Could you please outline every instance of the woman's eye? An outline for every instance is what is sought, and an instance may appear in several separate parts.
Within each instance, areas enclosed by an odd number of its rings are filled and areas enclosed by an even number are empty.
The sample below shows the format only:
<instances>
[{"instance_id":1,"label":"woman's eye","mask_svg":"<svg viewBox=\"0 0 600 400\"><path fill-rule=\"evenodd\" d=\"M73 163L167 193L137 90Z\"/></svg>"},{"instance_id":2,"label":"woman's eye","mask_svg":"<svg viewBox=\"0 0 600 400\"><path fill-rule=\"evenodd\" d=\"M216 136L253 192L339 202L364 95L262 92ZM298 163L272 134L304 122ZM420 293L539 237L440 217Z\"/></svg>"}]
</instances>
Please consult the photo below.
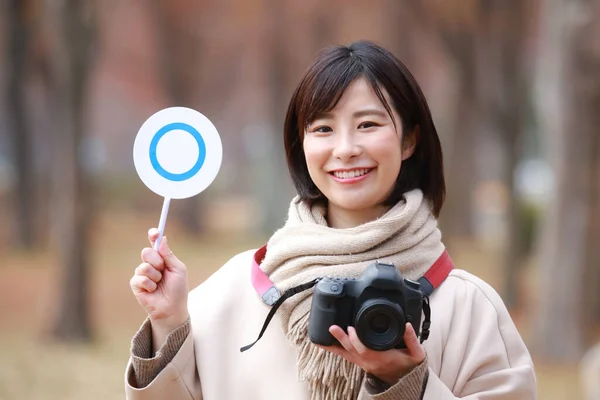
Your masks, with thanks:
<instances>
[{"instance_id":1,"label":"woman's eye","mask_svg":"<svg viewBox=\"0 0 600 400\"><path fill-rule=\"evenodd\" d=\"M312 130L313 132L324 133L330 132L333 130L328 126L320 126Z\"/></svg>"},{"instance_id":2,"label":"woman's eye","mask_svg":"<svg viewBox=\"0 0 600 400\"><path fill-rule=\"evenodd\" d=\"M379 125L373 122L364 122L360 124L358 128L360 129L362 128L364 129L374 127Z\"/></svg>"}]
</instances>

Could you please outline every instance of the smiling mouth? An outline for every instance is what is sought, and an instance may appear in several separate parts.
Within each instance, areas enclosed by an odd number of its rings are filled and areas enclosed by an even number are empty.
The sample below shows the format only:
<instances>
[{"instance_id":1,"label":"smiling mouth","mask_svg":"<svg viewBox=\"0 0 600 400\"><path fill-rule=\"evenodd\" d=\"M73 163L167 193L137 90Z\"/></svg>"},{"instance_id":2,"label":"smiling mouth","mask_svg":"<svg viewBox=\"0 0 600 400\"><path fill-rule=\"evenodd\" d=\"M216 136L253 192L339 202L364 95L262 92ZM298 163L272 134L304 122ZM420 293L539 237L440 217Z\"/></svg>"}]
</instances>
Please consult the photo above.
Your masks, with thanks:
<instances>
[{"instance_id":1,"label":"smiling mouth","mask_svg":"<svg viewBox=\"0 0 600 400\"><path fill-rule=\"evenodd\" d=\"M365 169L361 169L346 171L333 171L329 173L339 179L350 179L359 177L367 174L373 170L375 168L369 168Z\"/></svg>"}]
</instances>

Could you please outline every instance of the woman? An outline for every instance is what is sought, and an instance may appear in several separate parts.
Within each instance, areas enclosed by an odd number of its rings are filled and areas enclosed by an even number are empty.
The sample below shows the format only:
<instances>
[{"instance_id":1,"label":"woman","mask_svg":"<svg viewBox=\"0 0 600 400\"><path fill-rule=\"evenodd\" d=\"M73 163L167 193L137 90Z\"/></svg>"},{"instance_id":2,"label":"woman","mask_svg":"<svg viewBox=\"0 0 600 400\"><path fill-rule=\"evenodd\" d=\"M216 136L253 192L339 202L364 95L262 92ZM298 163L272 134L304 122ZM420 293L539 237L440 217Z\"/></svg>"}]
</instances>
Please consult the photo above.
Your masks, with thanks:
<instances>
[{"instance_id":1,"label":"woman","mask_svg":"<svg viewBox=\"0 0 600 400\"><path fill-rule=\"evenodd\" d=\"M240 253L188 295L186 267L172 252L165 237L157 253L150 248L142 250L142 261L131 281L132 292L149 316L132 341L131 357L126 374L126 392L129 399L366 399L533 399L537 394L532 360L500 297L489 285L465 271L454 269L430 296L431 326L429 338L421 344L410 322L406 324L404 335L405 348L374 350L364 345L353 327L330 326L329 331L340 345L324 346L314 344L307 335L312 293L308 289L282 302L263 338L245 353L238 349L254 340L273 305L270 296L322 277L358 277L375 261L392 264L407 278L416 280L447 257L436 222L445 196L441 146L425 98L410 72L387 50L365 41L324 49L306 71L292 97L284 125L285 147L289 169L298 194L290 205L287 223L271 237L265 249ZM274 285L269 291L261 290L261 279L270 283ZM157 235L155 228L148 233L152 246Z\"/></svg>"}]
</instances>

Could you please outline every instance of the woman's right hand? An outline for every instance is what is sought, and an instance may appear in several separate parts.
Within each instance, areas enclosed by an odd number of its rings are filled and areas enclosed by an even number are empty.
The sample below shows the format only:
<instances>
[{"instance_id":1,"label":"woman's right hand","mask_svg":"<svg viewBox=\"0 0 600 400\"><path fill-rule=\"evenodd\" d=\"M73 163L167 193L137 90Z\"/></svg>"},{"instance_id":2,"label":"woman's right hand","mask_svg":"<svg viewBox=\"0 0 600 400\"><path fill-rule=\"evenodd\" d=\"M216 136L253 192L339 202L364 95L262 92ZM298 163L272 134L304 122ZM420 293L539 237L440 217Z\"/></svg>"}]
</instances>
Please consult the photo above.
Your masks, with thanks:
<instances>
[{"instance_id":1,"label":"woman's right hand","mask_svg":"<svg viewBox=\"0 0 600 400\"><path fill-rule=\"evenodd\" d=\"M185 322L189 318L187 303L189 289L188 285L187 268L174 254L170 249L166 237L162 238L158 252L152 249L159 234L157 229L153 228L148 231L148 238L152 247L144 248L141 253L142 263L135 269L135 273L130 282L131 288L137 300L147 314L152 324L154 348L155 352L170 332Z\"/></svg>"}]
</instances>

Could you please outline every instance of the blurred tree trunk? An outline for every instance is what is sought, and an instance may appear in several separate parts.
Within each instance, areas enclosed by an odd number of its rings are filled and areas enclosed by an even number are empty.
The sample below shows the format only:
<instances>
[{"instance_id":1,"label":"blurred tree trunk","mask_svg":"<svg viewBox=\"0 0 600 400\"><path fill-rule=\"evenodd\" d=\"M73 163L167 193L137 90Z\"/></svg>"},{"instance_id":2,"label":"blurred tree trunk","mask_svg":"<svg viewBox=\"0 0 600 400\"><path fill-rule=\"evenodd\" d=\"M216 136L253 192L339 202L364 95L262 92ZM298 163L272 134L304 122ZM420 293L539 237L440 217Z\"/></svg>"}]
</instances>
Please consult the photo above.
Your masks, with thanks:
<instances>
[{"instance_id":1,"label":"blurred tree trunk","mask_svg":"<svg viewBox=\"0 0 600 400\"><path fill-rule=\"evenodd\" d=\"M567 70L567 76L576 78L570 86L570 110L567 125L576 127L577 137L583 136L584 152L579 158L584 181L580 184L587 188L587 196L584 200L587 209L584 222L585 232L585 245L582 276L583 283L581 305L583 341L586 346L598 339L597 334L600 327L600 292L598 288L600 282L600 130L600 0L582 0L579 20L574 30L573 45L569 47ZM571 131L567 133L573 140Z\"/></svg>"},{"instance_id":2,"label":"blurred tree trunk","mask_svg":"<svg viewBox=\"0 0 600 400\"><path fill-rule=\"evenodd\" d=\"M587 236L585 260L583 275L583 295L582 306L584 339L586 344L591 344L600 340L600 291L598 287L600 283L600 231L600 135L597 130L600 125L600 120L598 110L600 110L600 81L596 75L596 97L588 110L596 121L587 128L596 131L591 133L590 155L592 159L589 166L590 188L589 211L587 221ZM596 68L600 68L600 63L598 63Z\"/></svg>"},{"instance_id":3,"label":"blurred tree trunk","mask_svg":"<svg viewBox=\"0 0 600 400\"><path fill-rule=\"evenodd\" d=\"M189 1L182 1L155 0L153 4L153 11L157 29L159 55L158 59L161 78L170 106L180 106L196 109L198 100L197 96L201 74L201 57L202 45L200 35L196 34L195 26L189 23L188 16ZM190 233L197 234L202 233L204 229L200 213L203 203L202 196L194 196L189 198L178 201L175 210L179 211L175 215L184 228Z\"/></svg>"},{"instance_id":4,"label":"blurred tree trunk","mask_svg":"<svg viewBox=\"0 0 600 400\"><path fill-rule=\"evenodd\" d=\"M54 40L52 46L52 63L55 116L56 124L54 158L55 165L53 214L55 219L53 224L56 228L55 238L59 247L61 263L63 267L62 281L58 314L54 322L53 335L60 340L74 340L85 341L91 339L89 270L90 262L90 227L93 216L92 200L93 196L91 179L86 173L86 161L82 146L85 135L89 77L92 61L92 46L94 42L94 16L91 4L85 0L64 0L47 2L46 14L49 20Z\"/></svg>"},{"instance_id":5,"label":"blurred tree trunk","mask_svg":"<svg viewBox=\"0 0 600 400\"><path fill-rule=\"evenodd\" d=\"M527 247L523 245L523 238L518 199L515 192L515 170L522 157L523 135L525 126L526 114L530 108L525 53L525 41L528 36L528 27L531 5L527 2L507 2L502 0L486 1L481 8L479 36L482 42L479 48L480 66L479 81L483 121L498 136L504 158L504 167L501 178L508 192L505 218L507 239L504 251L503 269L505 278L503 296L508 307L519 307L519 276Z\"/></svg>"},{"instance_id":6,"label":"blurred tree trunk","mask_svg":"<svg viewBox=\"0 0 600 400\"><path fill-rule=\"evenodd\" d=\"M407 11L406 6L403 1L393 0L388 0L387 4L389 24L395 28L393 36L393 41L389 50L394 54L412 71L414 66L416 49L415 48L414 37L420 34L418 27L411 15Z\"/></svg>"},{"instance_id":7,"label":"blurred tree trunk","mask_svg":"<svg viewBox=\"0 0 600 400\"><path fill-rule=\"evenodd\" d=\"M6 33L8 69L7 74L7 91L6 96L7 116L14 149L17 178L17 190L13 200L16 211L15 227L17 246L24 248L32 248L35 242L34 183L34 167L32 157L31 131L28 122L28 112L30 108L27 103L26 88L28 82L27 63L31 33L31 20L30 15L31 1L25 0L10 0L7 7L8 11L8 28Z\"/></svg>"},{"instance_id":8,"label":"blurred tree trunk","mask_svg":"<svg viewBox=\"0 0 600 400\"><path fill-rule=\"evenodd\" d=\"M477 90L477 56L478 45L476 27L476 2L471 2L458 8L454 2L449 2L442 5L434 2L405 0L403 3L406 9L425 30L431 33L433 37L448 53L451 59L458 82L455 101L456 105L454 123L450 130L450 143L444 148L445 174L447 193L444 209L440 217L440 225L448 246L452 248L452 242L459 239L472 237L474 231L471 195L476 182L475 153L477 135L480 125L480 106Z\"/></svg>"},{"instance_id":9,"label":"blurred tree trunk","mask_svg":"<svg viewBox=\"0 0 600 400\"><path fill-rule=\"evenodd\" d=\"M287 96L286 75L288 71L286 56L286 44L287 40L285 36L287 19L286 1L275 1L265 10L269 13L270 29L268 68L269 68L269 82L271 106L271 117L272 137L269 141L272 150L261 162L266 163L265 168L261 168L266 175L266 184L261 191L261 203L263 219L263 233L270 235L284 223L287 210L287 203L289 199L285 198L285 190L288 186L286 163L284 153L283 129L288 100Z\"/></svg>"},{"instance_id":10,"label":"blurred tree trunk","mask_svg":"<svg viewBox=\"0 0 600 400\"><path fill-rule=\"evenodd\" d=\"M550 55L542 61L541 79L555 77L557 83L553 90L542 95L552 98L544 113L552 144L551 153L556 179L554 199L547 213L540 251L540 304L537 323L536 350L539 356L549 359L568 361L578 361L591 331L598 322L598 248L599 238L597 234L600 223L598 208L598 142L600 78L598 72L600 65L600 30L598 26L600 8L598 0L568 2L564 0L553 0L545 3L545 20L547 30L543 34L547 51Z\"/></svg>"},{"instance_id":11,"label":"blurred tree trunk","mask_svg":"<svg viewBox=\"0 0 600 400\"><path fill-rule=\"evenodd\" d=\"M479 124L478 103L474 92L475 86L470 75L474 71L467 65L462 65L463 70L460 87L456 97L456 114L451 136L451 147L445 149L445 177L447 192L444 208L440 216L440 226L448 245L451 249L453 241L473 237L472 193L476 182L475 155L476 143L476 136Z\"/></svg>"}]
</instances>

